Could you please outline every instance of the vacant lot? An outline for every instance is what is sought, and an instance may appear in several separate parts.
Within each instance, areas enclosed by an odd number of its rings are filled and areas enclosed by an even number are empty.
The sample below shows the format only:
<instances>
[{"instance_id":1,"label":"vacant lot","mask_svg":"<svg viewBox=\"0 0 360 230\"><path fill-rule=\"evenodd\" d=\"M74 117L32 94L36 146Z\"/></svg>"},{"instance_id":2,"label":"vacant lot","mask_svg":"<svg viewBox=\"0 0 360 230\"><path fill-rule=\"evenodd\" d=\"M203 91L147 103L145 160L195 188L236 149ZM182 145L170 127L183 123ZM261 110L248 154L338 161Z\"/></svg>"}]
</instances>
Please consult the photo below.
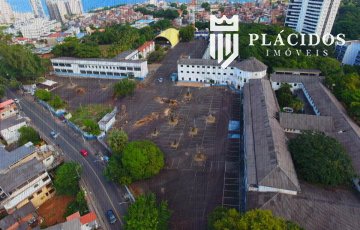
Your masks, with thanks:
<instances>
[{"instance_id":1,"label":"vacant lot","mask_svg":"<svg viewBox=\"0 0 360 230\"><path fill-rule=\"evenodd\" d=\"M39 215L43 218L44 218L44 223L41 225L46 226L51 226L56 224L59 223L65 222L66 219L63 216L69 203L74 200L74 197L68 196L56 196L46 201L43 205L42 204L38 210Z\"/></svg>"}]
</instances>

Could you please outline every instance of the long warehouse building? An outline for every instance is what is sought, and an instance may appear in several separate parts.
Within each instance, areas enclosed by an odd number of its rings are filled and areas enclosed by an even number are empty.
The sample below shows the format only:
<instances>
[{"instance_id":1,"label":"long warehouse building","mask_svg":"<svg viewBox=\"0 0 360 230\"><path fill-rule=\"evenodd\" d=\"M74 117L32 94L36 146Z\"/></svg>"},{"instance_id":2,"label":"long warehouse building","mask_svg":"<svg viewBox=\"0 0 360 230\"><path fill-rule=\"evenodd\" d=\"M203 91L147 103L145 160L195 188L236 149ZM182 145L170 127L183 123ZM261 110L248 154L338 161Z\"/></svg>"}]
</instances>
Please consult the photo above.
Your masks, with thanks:
<instances>
[{"instance_id":1,"label":"long warehouse building","mask_svg":"<svg viewBox=\"0 0 360 230\"><path fill-rule=\"evenodd\" d=\"M77 58L65 57L50 59L56 75L94 78L117 79L131 77L143 79L147 76L148 72L147 61L145 60L130 60L122 59L124 60L114 59L85 58L81 59Z\"/></svg>"}]
</instances>

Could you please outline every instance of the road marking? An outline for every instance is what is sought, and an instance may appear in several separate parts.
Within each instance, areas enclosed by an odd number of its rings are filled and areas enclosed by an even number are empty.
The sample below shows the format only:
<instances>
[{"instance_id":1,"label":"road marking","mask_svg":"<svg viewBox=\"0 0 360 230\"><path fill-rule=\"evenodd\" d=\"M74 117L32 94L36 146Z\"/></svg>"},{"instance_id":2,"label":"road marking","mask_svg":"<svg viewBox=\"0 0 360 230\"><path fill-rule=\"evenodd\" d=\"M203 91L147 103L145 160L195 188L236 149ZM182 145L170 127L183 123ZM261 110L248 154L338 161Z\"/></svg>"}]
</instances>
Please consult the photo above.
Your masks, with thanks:
<instances>
[{"instance_id":1,"label":"road marking","mask_svg":"<svg viewBox=\"0 0 360 230\"><path fill-rule=\"evenodd\" d=\"M110 197L101 181L97 174L88 161L84 159L84 160L88 165L89 167L95 175L97 179L100 183L100 184L104 191L107 197L110 202L110 203L116 214L122 226L123 224L123 223L117 210L113 204L110 198ZM30 111L40 120L49 128L51 129L51 127L35 112L31 109L24 103L23 106L27 108ZM69 143L64 137L60 136L71 148L77 152L77 151L74 146ZM69 158L73 159L72 157Z\"/></svg>"}]
</instances>

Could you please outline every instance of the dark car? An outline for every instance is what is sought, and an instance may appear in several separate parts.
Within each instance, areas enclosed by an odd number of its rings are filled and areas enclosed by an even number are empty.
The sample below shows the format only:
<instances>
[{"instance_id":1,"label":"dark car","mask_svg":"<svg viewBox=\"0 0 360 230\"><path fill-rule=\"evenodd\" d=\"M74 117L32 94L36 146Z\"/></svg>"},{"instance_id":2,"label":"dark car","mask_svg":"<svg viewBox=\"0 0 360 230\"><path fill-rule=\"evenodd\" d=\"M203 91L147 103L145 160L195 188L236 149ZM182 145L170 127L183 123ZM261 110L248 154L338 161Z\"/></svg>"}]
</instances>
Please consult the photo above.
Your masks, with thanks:
<instances>
[{"instance_id":1,"label":"dark car","mask_svg":"<svg viewBox=\"0 0 360 230\"><path fill-rule=\"evenodd\" d=\"M110 224L114 224L117 220L113 211L114 210L107 210L106 212L106 216Z\"/></svg>"}]
</instances>

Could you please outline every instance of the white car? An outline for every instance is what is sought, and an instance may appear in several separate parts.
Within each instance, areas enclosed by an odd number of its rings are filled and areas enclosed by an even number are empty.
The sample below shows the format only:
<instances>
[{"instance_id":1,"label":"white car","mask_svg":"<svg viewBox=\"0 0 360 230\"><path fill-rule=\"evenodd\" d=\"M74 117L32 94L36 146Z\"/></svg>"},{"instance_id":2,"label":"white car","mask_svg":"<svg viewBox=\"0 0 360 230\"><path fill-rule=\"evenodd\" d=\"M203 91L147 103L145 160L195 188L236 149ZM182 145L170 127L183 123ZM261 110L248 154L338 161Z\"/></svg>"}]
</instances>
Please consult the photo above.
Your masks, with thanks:
<instances>
[{"instance_id":1,"label":"white car","mask_svg":"<svg viewBox=\"0 0 360 230\"><path fill-rule=\"evenodd\" d=\"M19 103L19 99L14 99L15 104L16 103Z\"/></svg>"},{"instance_id":2,"label":"white car","mask_svg":"<svg viewBox=\"0 0 360 230\"><path fill-rule=\"evenodd\" d=\"M159 78L158 80L160 84L161 83L163 82L163 78Z\"/></svg>"}]
</instances>

